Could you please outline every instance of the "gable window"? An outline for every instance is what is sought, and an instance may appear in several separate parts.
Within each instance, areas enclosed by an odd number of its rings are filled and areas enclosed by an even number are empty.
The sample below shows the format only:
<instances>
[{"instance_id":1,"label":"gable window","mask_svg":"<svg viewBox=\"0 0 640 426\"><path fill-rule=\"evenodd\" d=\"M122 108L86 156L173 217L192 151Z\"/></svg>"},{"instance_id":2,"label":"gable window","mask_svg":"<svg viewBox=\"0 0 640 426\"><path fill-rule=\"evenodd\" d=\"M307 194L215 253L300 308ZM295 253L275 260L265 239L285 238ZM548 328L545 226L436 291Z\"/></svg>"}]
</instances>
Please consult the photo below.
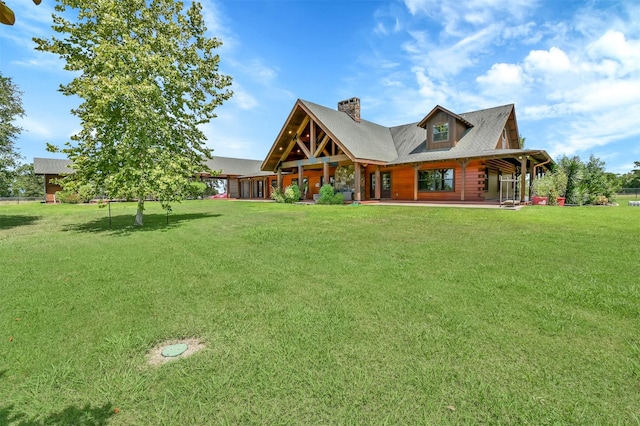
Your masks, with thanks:
<instances>
[{"instance_id":1,"label":"gable window","mask_svg":"<svg viewBox=\"0 0 640 426\"><path fill-rule=\"evenodd\" d=\"M425 170L419 171L418 180L418 190L423 191L454 191L454 169L435 169L431 170Z\"/></svg>"},{"instance_id":2,"label":"gable window","mask_svg":"<svg viewBox=\"0 0 640 426\"><path fill-rule=\"evenodd\" d=\"M433 125L433 141L436 142L447 141L449 138L449 124L448 122L446 123L442 123Z\"/></svg>"}]
</instances>

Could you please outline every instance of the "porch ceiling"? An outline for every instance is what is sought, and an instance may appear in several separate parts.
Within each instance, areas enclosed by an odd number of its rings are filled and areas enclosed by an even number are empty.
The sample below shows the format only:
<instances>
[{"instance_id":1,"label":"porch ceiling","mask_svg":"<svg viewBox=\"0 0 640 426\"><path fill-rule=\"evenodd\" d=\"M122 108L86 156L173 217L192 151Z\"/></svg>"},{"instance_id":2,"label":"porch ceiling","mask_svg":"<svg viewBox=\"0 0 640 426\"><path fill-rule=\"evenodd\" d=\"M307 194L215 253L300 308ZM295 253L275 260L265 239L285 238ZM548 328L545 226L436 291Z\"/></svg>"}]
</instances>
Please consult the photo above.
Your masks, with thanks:
<instances>
[{"instance_id":1,"label":"porch ceiling","mask_svg":"<svg viewBox=\"0 0 640 426\"><path fill-rule=\"evenodd\" d=\"M293 139L296 133L307 117L307 113L298 105L296 105L274 143L271 150L262 165L262 171L276 171L279 162L283 152L284 152L289 148L290 144L294 144L296 143ZM298 153L296 149L293 149L290 156L296 157L299 154L300 159L304 158L303 153Z\"/></svg>"}]
</instances>

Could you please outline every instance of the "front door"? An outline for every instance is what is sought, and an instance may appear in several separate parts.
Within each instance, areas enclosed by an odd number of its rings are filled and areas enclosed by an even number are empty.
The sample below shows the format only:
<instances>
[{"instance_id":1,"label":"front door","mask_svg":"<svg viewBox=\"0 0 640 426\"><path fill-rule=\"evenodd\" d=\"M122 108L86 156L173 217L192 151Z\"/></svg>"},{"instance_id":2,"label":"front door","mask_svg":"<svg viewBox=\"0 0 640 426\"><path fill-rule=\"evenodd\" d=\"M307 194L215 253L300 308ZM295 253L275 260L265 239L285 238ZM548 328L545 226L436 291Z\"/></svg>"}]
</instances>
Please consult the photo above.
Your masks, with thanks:
<instances>
[{"instance_id":1,"label":"front door","mask_svg":"<svg viewBox=\"0 0 640 426\"><path fill-rule=\"evenodd\" d=\"M391 198L391 172L387 171L388 172L381 172L380 174L382 183L380 195L381 199L387 199ZM372 173L370 176L370 198L375 199L376 175Z\"/></svg>"}]
</instances>

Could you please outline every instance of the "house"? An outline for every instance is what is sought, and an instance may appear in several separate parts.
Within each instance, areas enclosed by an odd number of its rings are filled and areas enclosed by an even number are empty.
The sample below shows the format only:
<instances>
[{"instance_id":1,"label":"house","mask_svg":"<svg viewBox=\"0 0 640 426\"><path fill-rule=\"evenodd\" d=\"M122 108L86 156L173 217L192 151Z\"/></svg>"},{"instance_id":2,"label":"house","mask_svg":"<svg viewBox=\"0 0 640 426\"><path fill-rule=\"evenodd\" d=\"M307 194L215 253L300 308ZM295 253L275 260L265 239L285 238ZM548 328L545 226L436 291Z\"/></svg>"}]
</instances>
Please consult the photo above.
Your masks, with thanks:
<instances>
[{"instance_id":1,"label":"house","mask_svg":"<svg viewBox=\"0 0 640 426\"><path fill-rule=\"evenodd\" d=\"M248 198L265 197L264 186L255 185L256 180L262 177L262 183L266 183L264 176L272 176L273 174L260 171L262 161L256 160L242 159L217 156L205 161L208 168L221 173L213 178L225 181L225 191L229 198ZM54 183L56 179L66 174L73 173L70 160L45 158L34 158L34 174L44 176L46 203L55 203L55 193L63 189ZM213 177L208 173L199 173L197 178L204 180ZM261 190L253 192L251 184L252 184Z\"/></svg>"},{"instance_id":2,"label":"house","mask_svg":"<svg viewBox=\"0 0 640 426\"><path fill-rule=\"evenodd\" d=\"M510 189L509 197L514 201L524 201L527 174L534 176L552 161L546 151L521 148L514 104L458 114L437 105L419 122L392 127L387 127L362 119L360 115L361 106L358 97L338 102L337 110L302 100L297 100L261 166L261 171L275 174L271 186L285 187L292 183L298 183L307 199L311 199L326 181L353 197L354 201L373 200L443 201L477 202L498 199Z\"/></svg>"},{"instance_id":3,"label":"house","mask_svg":"<svg viewBox=\"0 0 640 426\"><path fill-rule=\"evenodd\" d=\"M207 166L222 173L215 178L226 179L227 195L232 198L270 198L272 188L283 188L294 183L300 187L304 199L312 200L326 182L345 195L345 199L354 201L379 200L468 202L503 201L520 202L525 200L527 182L531 183L553 161L545 151L521 148L514 104L463 113L456 113L437 105L420 121L399 126L387 127L362 119L360 113L360 98L351 98L338 103L336 110L303 100L297 100L264 160L251 160L223 157L216 157L206 162ZM51 178L69 172L69 161L37 158L33 160L35 173L45 175L47 201L53 201L54 193L61 188L50 183ZM199 173L199 179L211 178L207 173Z\"/></svg>"}]
</instances>

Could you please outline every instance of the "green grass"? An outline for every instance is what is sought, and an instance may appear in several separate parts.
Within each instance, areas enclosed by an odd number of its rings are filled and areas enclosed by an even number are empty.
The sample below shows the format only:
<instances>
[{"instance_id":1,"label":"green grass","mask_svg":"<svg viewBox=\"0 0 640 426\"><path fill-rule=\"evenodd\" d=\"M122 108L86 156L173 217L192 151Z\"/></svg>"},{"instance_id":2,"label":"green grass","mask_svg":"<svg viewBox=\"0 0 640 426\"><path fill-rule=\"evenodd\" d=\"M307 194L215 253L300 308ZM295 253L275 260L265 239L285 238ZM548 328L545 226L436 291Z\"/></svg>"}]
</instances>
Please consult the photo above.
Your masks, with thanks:
<instances>
[{"instance_id":1,"label":"green grass","mask_svg":"<svg viewBox=\"0 0 640 426\"><path fill-rule=\"evenodd\" d=\"M519 211L426 207L280 205L220 200L186 202L176 206L168 219L158 205L149 204L143 228L132 228L135 204L113 204L111 227L107 210L91 206L24 204L0 207L0 424L31 425L246 424L640 424L640 210L620 198L620 207L528 207ZM207 348L189 357L156 367L147 366L145 353L160 341L198 336Z\"/></svg>"}]
</instances>

